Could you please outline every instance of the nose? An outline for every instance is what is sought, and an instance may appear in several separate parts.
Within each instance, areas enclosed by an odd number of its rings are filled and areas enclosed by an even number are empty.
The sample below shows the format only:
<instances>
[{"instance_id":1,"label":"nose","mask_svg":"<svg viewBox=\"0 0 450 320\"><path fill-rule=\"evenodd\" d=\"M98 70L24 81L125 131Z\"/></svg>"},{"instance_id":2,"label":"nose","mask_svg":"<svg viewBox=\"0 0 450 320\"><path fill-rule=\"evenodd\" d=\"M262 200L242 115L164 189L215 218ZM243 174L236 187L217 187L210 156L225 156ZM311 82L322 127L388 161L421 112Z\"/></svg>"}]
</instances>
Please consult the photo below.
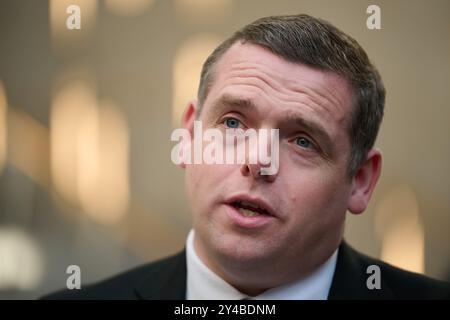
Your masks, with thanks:
<instances>
[{"instance_id":1,"label":"nose","mask_svg":"<svg viewBox=\"0 0 450 320\"><path fill-rule=\"evenodd\" d=\"M264 174L264 168L268 168L267 166L263 166L261 163L251 164L247 162L247 163L241 165L240 171L243 176L251 176L255 179L260 179L269 182L274 182L278 174L278 172L271 174Z\"/></svg>"},{"instance_id":2,"label":"nose","mask_svg":"<svg viewBox=\"0 0 450 320\"><path fill-rule=\"evenodd\" d=\"M268 182L274 182L278 174L278 156L273 156L278 154L279 150L277 144L275 149L273 145L271 145L271 141L278 141L276 140L272 140L274 137L268 139L262 138L264 136L260 135L257 143L250 143L248 146L248 151L245 158L245 163L242 164L240 169L242 175L247 176L251 176L255 179L260 179L264 180ZM262 148L272 155L268 158L258 154L258 148ZM278 135L274 138L278 139Z\"/></svg>"}]
</instances>

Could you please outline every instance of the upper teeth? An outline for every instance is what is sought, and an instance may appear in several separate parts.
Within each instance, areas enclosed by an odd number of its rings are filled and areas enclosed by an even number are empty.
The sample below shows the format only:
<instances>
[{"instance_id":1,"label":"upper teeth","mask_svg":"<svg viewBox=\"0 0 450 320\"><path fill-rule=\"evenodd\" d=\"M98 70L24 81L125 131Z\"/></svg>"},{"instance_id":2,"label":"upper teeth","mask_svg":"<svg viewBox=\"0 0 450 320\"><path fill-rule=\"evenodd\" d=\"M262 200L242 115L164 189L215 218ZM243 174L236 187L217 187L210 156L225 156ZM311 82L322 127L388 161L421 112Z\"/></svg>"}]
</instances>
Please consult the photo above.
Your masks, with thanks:
<instances>
[{"instance_id":1,"label":"upper teeth","mask_svg":"<svg viewBox=\"0 0 450 320\"><path fill-rule=\"evenodd\" d=\"M246 201L237 201L236 203L238 207L238 209L241 213L242 214L247 217L251 217L259 215L265 212L265 209L262 208L257 205L254 204Z\"/></svg>"},{"instance_id":2,"label":"upper teeth","mask_svg":"<svg viewBox=\"0 0 450 320\"><path fill-rule=\"evenodd\" d=\"M247 217L251 217L255 216L260 215L260 213L246 209L242 208L239 208L239 210L243 215Z\"/></svg>"},{"instance_id":3,"label":"upper teeth","mask_svg":"<svg viewBox=\"0 0 450 320\"><path fill-rule=\"evenodd\" d=\"M239 201L238 203L243 206L244 206L256 209L262 209L259 206L249 202L245 201Z\"/></svg>"}]
</instances>

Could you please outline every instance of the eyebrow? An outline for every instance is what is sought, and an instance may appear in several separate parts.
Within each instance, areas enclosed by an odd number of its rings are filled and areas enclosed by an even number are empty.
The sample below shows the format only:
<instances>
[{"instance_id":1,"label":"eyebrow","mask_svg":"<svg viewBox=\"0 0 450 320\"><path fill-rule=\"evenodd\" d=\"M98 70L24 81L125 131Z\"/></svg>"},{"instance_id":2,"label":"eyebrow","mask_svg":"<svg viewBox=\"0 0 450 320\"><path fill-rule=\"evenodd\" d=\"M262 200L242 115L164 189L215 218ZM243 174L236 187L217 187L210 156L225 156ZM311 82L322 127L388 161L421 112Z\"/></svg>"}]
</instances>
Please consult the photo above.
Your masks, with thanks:
<instances>
[{"instance_id":1,"label":"eyebrow","mask_svg":"<svg viewBox=\"0 0 450 320\"><path fill-rule=\"evenodd\" d=\"M229 106L236 107L242 107L248 109L256 109L256 105L252 101L248 99L235 97L228 94L224 94L220 99L218 99L215 105Z\"/></svg>"},{"instance_id":2,"label":"eyebrow","mask_svg":"<svg viewBox=\"0 0 450 320\"><path fill-rule=\"evenodd\" d=\"M207 118L216 118L224 109L229 108L249 109L253 110L253 111L257 109L256 105L249 99L236 97L232 95L228 94L224 94L219 98L212 103L211 114Z\"/></svg>"}]
</instances>

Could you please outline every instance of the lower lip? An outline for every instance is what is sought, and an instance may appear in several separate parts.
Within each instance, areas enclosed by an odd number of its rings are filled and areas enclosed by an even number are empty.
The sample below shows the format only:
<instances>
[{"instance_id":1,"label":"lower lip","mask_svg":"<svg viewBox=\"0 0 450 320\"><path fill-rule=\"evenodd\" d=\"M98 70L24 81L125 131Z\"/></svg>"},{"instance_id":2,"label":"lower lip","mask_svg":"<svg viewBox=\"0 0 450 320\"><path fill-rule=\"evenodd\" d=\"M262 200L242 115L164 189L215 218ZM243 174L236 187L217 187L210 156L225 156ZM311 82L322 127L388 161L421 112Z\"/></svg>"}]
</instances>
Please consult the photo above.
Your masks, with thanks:
<instances>
[{"instance_id":1,"label":"lower lip","mask_svg":"<svg viewBox=\"0 0 450 320\"><path fill-rule=\"evenodd\" d=\"M226 204L226 210L227 214L234 223L235 224L241 227L249 229L254 229L263 227L275 220L274 216L261 214L256 216L247 217L241 214L238 209L231 205Z\"/></svg>"}]
</instances>

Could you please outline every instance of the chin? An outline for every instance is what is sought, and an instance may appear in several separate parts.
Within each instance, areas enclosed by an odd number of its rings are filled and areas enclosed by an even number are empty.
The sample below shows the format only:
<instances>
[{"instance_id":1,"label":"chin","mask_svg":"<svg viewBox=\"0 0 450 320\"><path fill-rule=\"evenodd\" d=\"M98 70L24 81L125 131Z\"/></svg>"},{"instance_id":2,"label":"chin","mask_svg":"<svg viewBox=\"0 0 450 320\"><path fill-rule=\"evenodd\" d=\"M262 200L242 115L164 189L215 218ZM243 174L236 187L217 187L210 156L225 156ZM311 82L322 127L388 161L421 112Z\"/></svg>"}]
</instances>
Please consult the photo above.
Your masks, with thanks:
<instances>
[{"instance_id":1,"label":"chin","mask_svg":"<svg viewBox=\"0 0 450 320\"><path fill-rule=\"evenodd\" d=\"M276 250L271 249L265 242L251 236L235 235L226 235L217 242L215 242L213 249L216 255L222 260L227 260L237 265L243 263L248 268L253 263L258 264L262 262L267 263L268 259L275 258L277 255Z\"/></svg>"}]
</instances>

